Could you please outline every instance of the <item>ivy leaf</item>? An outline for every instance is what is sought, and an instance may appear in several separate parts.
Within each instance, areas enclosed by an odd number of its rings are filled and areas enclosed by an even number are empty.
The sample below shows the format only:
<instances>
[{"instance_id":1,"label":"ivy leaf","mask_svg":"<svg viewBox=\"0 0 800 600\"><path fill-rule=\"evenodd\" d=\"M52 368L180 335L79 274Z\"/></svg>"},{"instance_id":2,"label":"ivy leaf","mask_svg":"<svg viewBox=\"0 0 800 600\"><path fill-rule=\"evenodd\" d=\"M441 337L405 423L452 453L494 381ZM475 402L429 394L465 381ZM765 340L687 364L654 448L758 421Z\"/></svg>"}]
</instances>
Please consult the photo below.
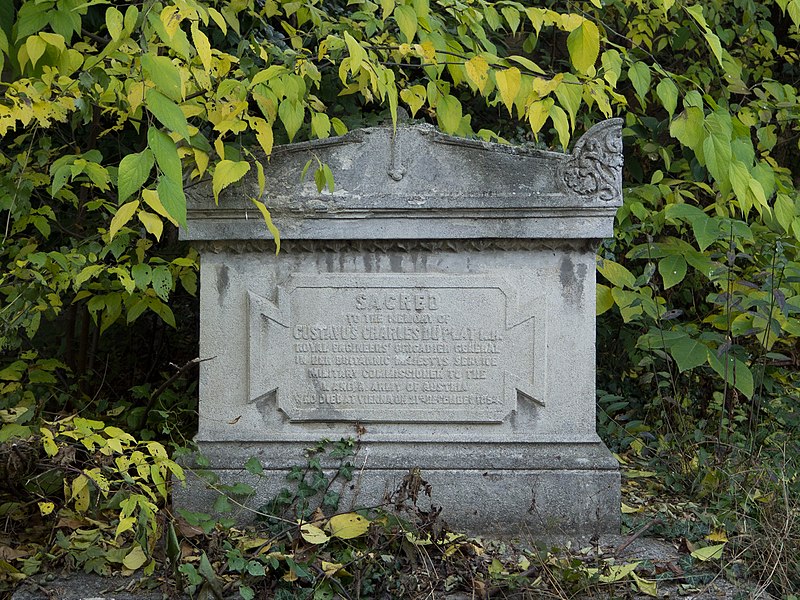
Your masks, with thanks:
<instances>
[{"instance_id":1,"label":"ivy leaf","mask_svg":"<svg viewBox=\"0 0 800 600\"><path fill-rule=\"evenodd\" d=\"M121 160L118 171L118 203L124 202L129 197L140 190L148 178L154 164L154 157L152 152L148 147L144 151L126 156Z\"/></svg>"},{"instance_id":2,"label":"ivy leaf","mask_svg":"<svg viewBox=\"0 0 800 600\"><path fill-rule=\"evenodd\" d=\"M246 161L233 161L225 159L221 161L216 167L212 180L212 184L215 203L219 203L219 193L225 188L241 179L250 169L250 164Z\"/></svg>"},{"instance_id":3,"label":"ivy leaf","mask_svg":"<svg viewBox=\"0 0 800 600\"><path fill-rule=\"evenodd\" d=\"M147 108L156 118L160 122L169 130L179 134L187 141L191 138L188 127L188 123L185 116L178 105L168 98L154 89L149 89L145 94Z\"/></svg>"},{"instance_id":4,"label":"ivy leaf","mask_svg":"<svg viewBox=\"0 0 800 600\"><path fill-rule=\"evenodd\" d=\"M109 228L109 239L112 240L122 227L126 225L130 221L139 205L139 201L137 200L125 204L118 209L111 221Z\"/></svg>"},{"instance_id":5,"label":"ivy leaf","mask_svg":"<svg viewBox=\"0 0 800 600\"><path fill-rule=\"evenodd\" d=\"M582 74L589 75L594 66L598 57L600 48L599 43L600 39L598 27L592 22L588 20L584 20L581 25L572 31L567 38L567 46L571 61L576 70Z\"/></svg>"},{"instance_id":6,"label":"ivy leaf","mask_svg":"<svg viewBox=\"0 0 800 600\"><path fill-rule=\"evenodd\" d=\"M514 102L521 86L521 72L515 67L496 72L495 76L496 84L498 88L501 99L511 114Z\"/></svg>"},{"instance_id":7,"label":"ivy leaf","mask_svg":"<svg viewBox=\"0 0 800 600\"><path fill-rule=\"evenodd\" d=\"M448 94L441 97L436 106L438 124L445 133L452 134L459 129L462 117L462 106L458 99L453 96Z\"/></svg>"}]
</instances>

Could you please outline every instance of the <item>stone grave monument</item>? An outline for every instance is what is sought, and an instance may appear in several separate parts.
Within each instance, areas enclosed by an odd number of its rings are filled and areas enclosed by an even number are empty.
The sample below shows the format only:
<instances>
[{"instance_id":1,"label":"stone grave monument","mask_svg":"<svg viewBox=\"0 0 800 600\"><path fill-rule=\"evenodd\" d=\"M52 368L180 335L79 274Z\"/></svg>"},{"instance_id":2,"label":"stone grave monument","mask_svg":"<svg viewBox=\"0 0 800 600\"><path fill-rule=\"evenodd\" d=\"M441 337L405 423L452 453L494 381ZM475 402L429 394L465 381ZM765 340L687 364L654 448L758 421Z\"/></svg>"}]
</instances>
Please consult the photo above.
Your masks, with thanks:
<instances>
[{"instance_id":1,"label":"stone grave monument","mask_svg":"<svg viewBox=\"0 0 800 600\"><path fill-rule=\"evenodd\" d=\"M344 491L347 503L374 507L415 467L432 486L432 500L449 524L477 533L617 533L619 528L620 482L617 463L595 432L595 249L601 238L611 236L615 210L621 203L621 120L613 119L594 126L566 154L453 138L423 124L358 130L338 138L276 147L265 168L267 183L264 198L281 235L280 254L251 199L259 194L255 175L223 193L218 207L207 189L189 194L188 228L180 234L201 252L200 357L210 359L201 365L198 446L224 481L248 481L259 489L250 503L257 507L286 485L285 470L302 462L303 449L324 438L358 437L356 480ZM209 510L214 494L196 480L176 492L176 504L195 510ZM336 189L319 193L311 176L299 178L308 160L331 168ZM251 456L260 458L267 476L255 481L242 468Z\"/></svg>"}]
</instances>

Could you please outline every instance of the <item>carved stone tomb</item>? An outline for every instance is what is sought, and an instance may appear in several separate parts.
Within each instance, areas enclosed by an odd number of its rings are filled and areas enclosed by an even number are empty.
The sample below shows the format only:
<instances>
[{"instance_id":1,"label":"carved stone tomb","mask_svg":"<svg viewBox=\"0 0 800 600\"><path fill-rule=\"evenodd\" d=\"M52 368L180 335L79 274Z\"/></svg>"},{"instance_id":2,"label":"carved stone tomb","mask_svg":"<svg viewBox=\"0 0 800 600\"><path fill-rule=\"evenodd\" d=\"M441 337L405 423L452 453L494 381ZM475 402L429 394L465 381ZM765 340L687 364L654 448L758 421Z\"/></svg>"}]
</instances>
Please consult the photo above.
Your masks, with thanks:
<instances>
[{"instance_id":1,"label":"carved stone tomb","mask_svg":"<svg viewBox=\"0 0 800 600\"><path fill-rule=\"evenodd\" d=\"M615 211L621 202L621 121L612 119L595 126L566 154L456 139L423 125L358 130L339 138L277 147L265 168L267 182L264 200L282 237L279 255L252 198L259 194L255 175L223 194L217 208L209 190L195 191L189 200L188 229L181 234L201 251L200 344L201 367L198 447L225 481L247 481L259 491L248 503L258 507L286 485L285 470L302 462L303 449L322 439L358 438L356 478L342 489L342 508L379 505L413 467L433 486L431 499L449 524L475 532L497 534L618 532L620 498L618 465L595 431L595 248L601 238L611 235ZM176 504L195 510L209 510L216 493L194 479L188 488L177 492ZM311 175L301 182L300 174L308 161L329 166L335 178L335 191L318 192ZM266 477L253 479L242 467L252 455L262 460Z\"/></svg>"}]
</instances>

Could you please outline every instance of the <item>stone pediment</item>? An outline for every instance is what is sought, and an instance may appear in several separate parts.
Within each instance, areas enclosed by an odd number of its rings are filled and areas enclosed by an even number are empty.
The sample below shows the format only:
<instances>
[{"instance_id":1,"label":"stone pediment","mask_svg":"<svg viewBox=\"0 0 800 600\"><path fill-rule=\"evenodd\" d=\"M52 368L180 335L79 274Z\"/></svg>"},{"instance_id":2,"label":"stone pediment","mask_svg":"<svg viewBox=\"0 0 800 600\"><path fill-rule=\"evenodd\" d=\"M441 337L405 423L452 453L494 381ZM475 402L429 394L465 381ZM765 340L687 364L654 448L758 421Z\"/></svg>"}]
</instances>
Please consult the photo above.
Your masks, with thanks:
<instances>
[{"instance_id":1,"label":"stone pediment","mask_svg":"<svg viewBox=\"0 0 800 600\"><path fill-rule=\"evenodd\" d=\"M277 146L268 160L264 160L266 179L265 201L284 239L491 238L597 238L611 236L615 209L621 205L622 120L612 119L593 126L577 143L570 154L462 139L446 135L427 125L387 126L356 130L337 138ZM267 239L271 237L249 199L259 196L255 173L253 169L243 181L222 193L218 207L214 206L208 183L187 189L189 230L181 233L188 240ZM320 163L329 166L335 179L334 191L318 191L312 174ZM308 160L312 163L303 182L300 177Z\"/></svg>"}]
</instances>

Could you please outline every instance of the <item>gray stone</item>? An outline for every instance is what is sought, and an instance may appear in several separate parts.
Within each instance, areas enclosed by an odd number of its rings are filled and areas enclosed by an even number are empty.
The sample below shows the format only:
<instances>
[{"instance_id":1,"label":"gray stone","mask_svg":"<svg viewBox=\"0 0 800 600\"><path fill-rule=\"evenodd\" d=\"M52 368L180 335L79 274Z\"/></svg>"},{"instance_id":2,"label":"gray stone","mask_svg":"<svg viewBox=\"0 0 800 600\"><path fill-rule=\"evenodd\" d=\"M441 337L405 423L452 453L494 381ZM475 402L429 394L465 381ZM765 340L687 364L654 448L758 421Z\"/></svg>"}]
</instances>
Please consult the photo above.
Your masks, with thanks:
<instances>
[{"instance_id":1,"label":"gray stone","mask_svg":"<svg viewBox=\"0 0 800 600\"><path fill-rule=\"evenodd\" d=\"M595 433L595 247L601 237L611 235L614 214L621 201L621 121L612 119L591 129L569 155L454 139L425 126L366 129L332 140L277 147L268 164L265 201L282 236L281 251L276 257L271 237L250 199L259 194L254 175L226 194L215 208L208 189L194 189L190 196L189 228L181 233L201 251L201 358L215 357L201 365L199 447L227 482L248 478L242 467L250 456L260 457L269 476L252 482L259 492L251 505L257 507L286 484L282 473L302 461L302 448L323 438L359 437L359 481L343 491L348 502L372 507L398 485L409 468L420 467L447 522L477 533L549 532L554 533L610 533L619 528L619 476L616 462ZM337 182L334 193L319 193L312 180L298 181L307 160L329 165ZM213 495L195 479L187 490L177 492L176 503L192 509L208 508Z\"/></svg>"}]
</instances>

